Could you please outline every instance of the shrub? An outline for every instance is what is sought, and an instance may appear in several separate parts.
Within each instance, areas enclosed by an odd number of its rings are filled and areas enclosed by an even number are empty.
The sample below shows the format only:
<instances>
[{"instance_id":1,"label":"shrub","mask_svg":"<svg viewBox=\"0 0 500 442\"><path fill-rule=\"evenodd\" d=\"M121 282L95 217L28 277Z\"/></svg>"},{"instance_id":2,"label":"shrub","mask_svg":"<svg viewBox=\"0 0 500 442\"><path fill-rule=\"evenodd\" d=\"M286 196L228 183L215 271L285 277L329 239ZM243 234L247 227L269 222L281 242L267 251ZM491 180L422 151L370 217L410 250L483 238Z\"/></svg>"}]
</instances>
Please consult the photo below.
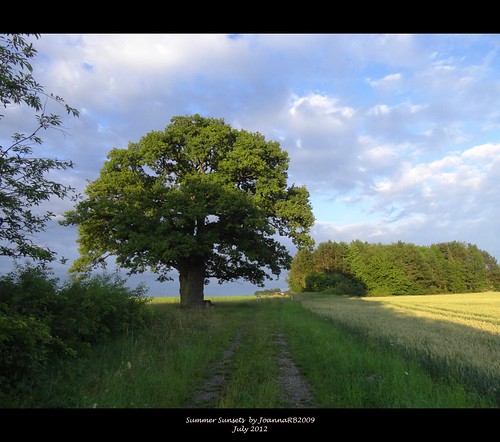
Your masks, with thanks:
<instances>
[{"instance_id":1,"label":"shrub","mask_svg":"<svg viewBox=\"0 0 500 442\"><path fill-rule=\"evenodd\" d=\"M131 328L143 325L150 311L144 307L148 300L144 286L133 289L126 287L126 280L122 279L116 274L110 275L106 274L81 278L67 282L61 286L58 279L51 277L51 271L44 265L35 266L28 264L21 266L16 264L13 271L0 278L0 392L31 385L49 363L63 360L68 356L76 356L95 343L124 332Z\"/></svg>"},{"instance_id":2,"label":"shrub","mask_svg":"<svg viewBox=\"0 0 500 442\"><path fill-rule=\"evenodd\" d=\"M53 339L48 325L32 316L21 315L17 313L4 303L0 303L0 391L10 390L13 386L27 388L34 380L36 375L45 368Z\"/></svg>"},{"instance_id":3,"label":"shrub","mask_svg":"<svg viewBox=\"0 0 500 442\"><path fill-rule=\"evenodd\" d=\"M340 272L318 272L309 274L306 278L306 291L314 292L318 292L337 295L358 296L364 296L366 293L366 288L361 282L350 276L348 276Z\"/></svg>"},{"instance_id":4,"label":"shrub","mask_svg":"<svg viewBox=\"0 0 500 442\"><path fill-rule=\"evenodd\" d=\"M60 294L64 299L64 308L62 312L60 321L54 325L54 332L64 340L78 347L78 343L92 344L112 335L116 335L124 332L133 327L143 325L146 318L147 312L144 306L150 300L146 296L146 290L142 285L135 289L131 289L125 286L125 280L120 278L117 274L104 274L71 281L62 287Z\"/></svg>"},{"instance_id":5,"label":"shrub","mask_svg":"<svg viewBox=\"0 0 500 442\"><path fill-rule=\"evenodd\" d=\"M6 275L0 278L0 301L8 305L20 315L32 316L46 323L50 323L59 301L57 295L59 280L50 276L52 271L43 264L35 266L29 263L22 265L16 263L13 270Z\"/></svg>"}]
</instances>

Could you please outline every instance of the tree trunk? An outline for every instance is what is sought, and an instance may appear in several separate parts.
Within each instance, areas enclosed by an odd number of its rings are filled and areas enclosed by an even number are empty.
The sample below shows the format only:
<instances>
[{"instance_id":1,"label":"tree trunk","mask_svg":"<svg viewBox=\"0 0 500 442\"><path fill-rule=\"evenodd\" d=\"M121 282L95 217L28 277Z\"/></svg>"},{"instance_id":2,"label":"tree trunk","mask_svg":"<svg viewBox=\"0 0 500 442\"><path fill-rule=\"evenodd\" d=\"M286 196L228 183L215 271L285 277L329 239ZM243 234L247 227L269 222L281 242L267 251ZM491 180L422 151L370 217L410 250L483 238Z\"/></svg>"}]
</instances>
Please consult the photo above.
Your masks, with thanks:
<instances>
[{"instance_id":1,"label":"tree trunk","mask_svg":"<svg viewBox=\"0 0 500 442\"><path fill-rule=\"evenodd\" d=\"M183 267L179 271L180 293L180 302L181 306L194 307L204 307L204 293L205 271L205 266L198 263Z\"/></svg>"}]
</instances>

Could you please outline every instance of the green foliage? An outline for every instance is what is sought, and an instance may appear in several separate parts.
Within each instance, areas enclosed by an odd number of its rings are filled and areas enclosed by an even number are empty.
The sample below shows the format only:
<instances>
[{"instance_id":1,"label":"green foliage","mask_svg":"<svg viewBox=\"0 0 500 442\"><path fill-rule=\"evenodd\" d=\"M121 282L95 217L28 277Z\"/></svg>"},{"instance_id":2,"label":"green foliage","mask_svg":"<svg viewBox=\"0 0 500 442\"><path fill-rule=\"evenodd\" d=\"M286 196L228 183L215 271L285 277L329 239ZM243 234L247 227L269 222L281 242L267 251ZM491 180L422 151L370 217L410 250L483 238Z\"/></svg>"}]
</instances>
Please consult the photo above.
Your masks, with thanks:
<instances>
[{"instance_id":1,"label":"green foliage","mask_svg":"<svg viewBox=\"0 0 500 442\"><path fill-rule=\"evenodd\" d=\"M125 286L125 281L116 275L98 275L68 282L61 286L58 280L51 277L51 271L43 263L36 266L29 264L22 266L16 264L14 270L0 279L0 392L15 388L26 388L34 383L37 377L48 364L83 354L93 344L102 341L110 336L122 335L127 329L143 325L148 311L144 307L148 299L142 286L131 290Z\"/></svg>"},{"instance_id":2,"label":"green foliage","mask_svg":"<svg viewBox=\"0 0 500 442\"><path fill-rule=\"evenodd\" d=\"M314 221L307 191L304 187L287 186L288 155L276 142L268 141L260 134L232 128L222 120L196 116L174 117L164 131L150 132L137 143L130 143L127 149L111 149L98 179L88 185L85 199L79 202L73 211L66 213L65 225L78 225L80 257L73 263L72 271L83 272L104 264L108 256L115 256L118 265L136 274L149 269L156 273L160 281L169 279L169 272L173 269L180 271L181 303L198 303L203 300L203 284L215 277L220 283L242 278L260 286L271 275L278 276L283 268L289 268L292 258L276 236L288 236L298 248L311 246L313 242L308 233Z\"/></svg>"},{"instance_id":3,"label":"green foliage","mask_svg":"<svg viewBox=\"0 0 500 442\"><path fill-rule=\"evenodd\" d=\"M312 251L308 248L303 248L298 250L292 261L292 264L288 273L287 282L292 293L300 293L304 291L306 286L306 282L305 279L307 275L314 271L313 264Z\"/></svg>"},{"instance_id":4,"label":"green foliage","mask_svg":"<svg viewBox=\"0 0 500 442\"><path fill-rule=\"evenodd\" d=\"M50 327L42 321L31 315L21 315L4 303L0 301L0 392L9 390L15 385L20 389L25 390L32 383L35 376L45 368L53 338L50 332Z\"/></svg>"},{"instance_id":5,"label":"green foliage","mask_svg":"<svg viewBox=\"0 0 500 442\"><path fill-rule=\"evenodd\" d=\"M0 146L0 255L15 257L28 257L39 260L53 260L54 252L36 245L30 236L44 230L46 224L54 215L50 212L41 213L31 209L54 197L65 198L74 190L70 187L47 179L45 175L54 170L64 170L73 167L72 161L33 157L33 144L43 144L38 132L42 130L58 128L62 122L60 115L46 112L47 99L62 106L69 115L78 116L78 111L67 105L61 97L45 93L42 86L35 81L29 61L37 52L33 45L25 40L25 36L18 34L0 34L0 102L5 108L15 106L26 105L35 111L36 124L34 129L27 133L16 133L12 135L12 143L8 146Z\"/></svg>"},{"instance_id":6,"label":"green foliage","mask_svg":"<svg viewBox=\"0 0 500 442\"><path fill-rule=\"evenodd\" d=\"M338 242L326 241L328 242L319 243L312 256L313 269L318 272L324 271L328 273L337 272L345 274L350 274L350 264L347 258L349 251L349 245L344 242Z\"/></svg>"},{"instance_id":7,"label":"green foliage","mask_svg":"<svg viewBox=\"0 0 500 442\"><path fill-rule=\"evenodd\" d=\"M125 281L116 274L105 274L72 281L63 286L58 295L64 299L64 307L61 311L58 323L53 325L53 332L64 341L72 344L72 347L78 347L78 343L96 343L109 336L114 336L124 333L130 328L143 325L145 320L143 305L149 301L146 296L146 289L142 285L133 290L125 286Z\"/></svg>"},{"instance_id":8,"label":"green foliage","mask_svg":"<svg viewBox=\"0 0 500 442\"><path fill-rule=\"evenodd\" d=\"M457 241L435 244L429 247L418 246L400 241L392 244L371 244L357 240L349 244L332 242L320 243L316 249L311 252L299 251L293 259L288 278L290 289L295 292L312 291L351 295L373 295L377 296L398 295L412 295L442 293L469 293L500 289L500 267L492 256L475 245L463 243Z\"/></svg>"},{"instance_id":9,"label":"green foliage","mask_svg":"<svg viewBox=\"0 0 500 442\"><path fill-rule=\"evenodd\" d=\"M500 267L497 263L496 259L487 252L482 249L480 252L483 258L489 289L493 291L500 291Z\"/></svg>"},{"instance_id":10,"label":"green foliage","mask_svg":"<svg viewBox=\"0 0 500 442\"><path fill-rule=\"evenodd\" d=\"M305 290L307 292L321 292L335 295L362 296L366 294L366 290L364 286L360 281L356 281L354 277L338 272L314 272L307 275L305 279L306 283Z\"/></svg>"}]
</instances>

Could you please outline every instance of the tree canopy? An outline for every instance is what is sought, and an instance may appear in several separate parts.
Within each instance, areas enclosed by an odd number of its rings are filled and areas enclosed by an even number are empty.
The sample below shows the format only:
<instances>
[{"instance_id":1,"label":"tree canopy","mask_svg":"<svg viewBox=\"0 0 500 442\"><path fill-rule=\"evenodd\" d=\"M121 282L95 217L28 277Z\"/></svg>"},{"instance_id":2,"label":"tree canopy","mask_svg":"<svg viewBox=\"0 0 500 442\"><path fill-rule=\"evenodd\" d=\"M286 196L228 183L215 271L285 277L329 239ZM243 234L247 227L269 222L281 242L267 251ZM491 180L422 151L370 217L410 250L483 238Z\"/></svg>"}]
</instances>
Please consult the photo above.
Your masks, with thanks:
<instances>
[{"instance_id":1,"label":"tree canopy","mask_svg":"<svg viewBox=\"0 0 500 442\"><path fill-rule=\"evenodd\" d=\"M46 102L49 100L63 106L67 113L78 117L78 111L67 105L61 97L45 93L43 88L32 76L33 69L28 60L38 54L32 43L27 42L25 36L18 34L0 34L0 103L5 108L24 105L34 109L36 122L28 133L16 133L11 136L12 141L8 146L0 145L0 255L15 257L28 257L39 260L53 260L55 253L36 245L32 238L33 234L42 231L53 215L50 211L42 212L33 209L53 197L65 198L74 189L46 178L46 174L53 170L63 170L73 167L73 162L33 156L33 144L43 144L38 132L60 126L62 121L59 115L46 112ZM6 116L0 113L0 120Z\"/></svg>"},{"instance_id":2,"label":"tree canopy","mask_svg":"<svg viewBox=\"0 0 500 442\"><path fill-rule=\"evenodd\" d=\"M314 245L308 229L315 223L306 187L287 184L289 159L287 152L281 149L278 142L266 140L263 134L234 129L222 120L194 115L173 117L164 131L152 131L125 149L115 148L110 151L98 178L87 186L86 197L71 211L67 213L64 225L78 225L80 257L73 263L71 271L86 271L106 263L108 256L115 256L117 264L135 274L149 270L157 274L160 281L170 279L169 272L175 268L179 273L181 303L185 305L203 304L203 288L210 278L216 278L220 283L241 278L258 285L289 268L292 258L279 237L289 237L298 249Z\"/></svg>"}]
</instances>

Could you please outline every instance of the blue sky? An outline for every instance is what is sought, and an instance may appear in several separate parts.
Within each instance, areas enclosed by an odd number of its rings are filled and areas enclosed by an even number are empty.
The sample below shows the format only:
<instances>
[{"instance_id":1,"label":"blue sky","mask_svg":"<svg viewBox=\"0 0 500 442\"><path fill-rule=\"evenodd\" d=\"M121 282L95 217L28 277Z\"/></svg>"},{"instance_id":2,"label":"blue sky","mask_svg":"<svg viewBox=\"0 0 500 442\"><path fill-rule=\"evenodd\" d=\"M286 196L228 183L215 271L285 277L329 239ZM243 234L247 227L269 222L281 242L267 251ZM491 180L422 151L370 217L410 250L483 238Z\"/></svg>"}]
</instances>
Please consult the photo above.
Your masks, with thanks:
<instances>
[{"instance_id":1,"label":"blue sky","mask_svg":"<svg viewBox=\"0 0 500 442\"><path fill-rule=\"evenodd\" d=\"M75 161L74 169L54 174L54 178L83 192L87 180L95 180L111 147L125 148L152 130L163 130L172 116L198 113L208 117L222 118L234 127L262 133L269 140L277 141L290 154L289 182L308 186L316 221L311 233L316 242L360 240L387 243L400 240L422 245L454 240L474 243L500 260L500 236L498 232L500 181L500 34L265 34L243 35L207 34L44 34L34 42L39 54L32 63L37 81L80 111L80 118L64 117L65 134L57 131L45 132L37 154ZM76 229L59 226L55 219L38 240L71 261L77 257ZM28 109L8 108L2 121L2 137L32 123ZM222 285L212 283L206 287L206 295L251 294L259 288L242 282ZM178 295L178 280L160 286L150 274L132 278L131 282L146 281L152 295ZM59 215L72 207L71 201L52 200L44 206ZM285 272L279 281L269 281L266 286L286 289ZM64 275L65 266L54 264L56 275ZM0 265L7 270L11 261L2 259Z\"/></svg>"}]
</instances>

